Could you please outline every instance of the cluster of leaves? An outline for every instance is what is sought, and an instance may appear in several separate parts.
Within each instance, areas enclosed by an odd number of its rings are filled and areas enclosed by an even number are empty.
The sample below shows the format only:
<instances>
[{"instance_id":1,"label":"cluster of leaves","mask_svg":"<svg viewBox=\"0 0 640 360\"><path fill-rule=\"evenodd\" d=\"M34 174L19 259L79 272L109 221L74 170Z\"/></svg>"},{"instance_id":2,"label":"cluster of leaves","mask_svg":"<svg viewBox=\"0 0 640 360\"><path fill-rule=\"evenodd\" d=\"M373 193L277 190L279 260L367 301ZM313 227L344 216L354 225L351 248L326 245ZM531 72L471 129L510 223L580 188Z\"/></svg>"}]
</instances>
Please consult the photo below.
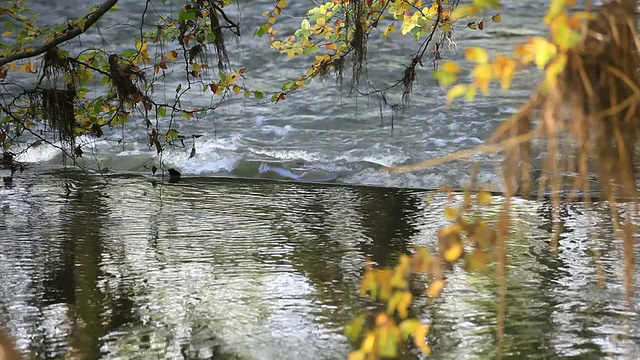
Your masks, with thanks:
<instances>
[{"instance_id":1,"label":"cluster of leaves","mask_svg":"<svg viewBox=\"0 0 640 360\"><path fill-rule=\"evenodd\" d=\"M558 80L558 76L565 68L568 57L568 51L574 47L580 40L580 31L587 21L593 18L593 14L586 11L573 11L570 15L567 8L576 4L575 0L552 0L544 19L545 24L549 26L551 35L549 39L542 37L531 37L527 43L515 46L512 56L498 53L492 61L486 50L480 47L471 47L465 50L465 59L474 64L471 84L456 84L461 68L456 62L446 62L434 75L444 87L454 84L447 92L447 100L449 104L459 96L469 100L474 98L478 90L484 95L488 95L490 84L495 81L500 83L502 90L508 89L514 76L518 70L533 63L541 70L545 72L545 85L550 86L555 86ZM459 7L456 11L471 13L476 10Z\"/></svg>"},{"instance_id":2,"label":"cluster of leaves","mask_svg":"<svg viewBox=\"0 0 640 360\"><path fill-rule=\"evenodd\" d=\"M442 40L435 45L433 58L434 62L440 59L441 44L445 39L452 43L454 27L458 27L482 30L487 21L499 22L501 18L499 14L483 20L470 22L463 26L456 25L459 19L476 15L486 9L495 9L500 7L496 0L478 0L469 5L456 7L457 1L441 0L426 2L419 0L378 0L362 1L332 0L310 9L293 34L280 35L280 31L277 27L277 18L286 6L286 1L281 0L274 9L263 13L267 20L256 32L257 36L269 35L271 47L290 58L315 55L315 59L306 72L294 80L283 84L281 93L299 89L316 77L325 75L333 70L341 82L345 61L349 55L353 63L353 84L357 84L366 59L366 42L371 33L380 29L385 40L395 32L399 25L401 34L423 42L406 69L402 79L394 85L404 84L406 97L415 78L415 67L422 62L429 44L437 30L442 34Z\"/></svg>"},{"instance_id":3,"label":"cluster of leaves","mask_svg":"<svg viewBox=\"0 0 640 360\"><path fill-rule=\"evenodd\" d=\"M432 352L426 341L430 326L410 316L414 296L422 294L419 285L413 286L426 276L429 284L426 288L427 298L436 298L443 290L446 284L445 270L452 269L453 265L461 261L464 269L468 271L488 272L498 233L483 220L481 209L491 204L492 198L490 193L482 191L474 195L466 191L462 203L458 208L448 206L445 210L445 217L451 221L450 225L440 229L438 237L439 248L435 256L427 248L417 247L411 255L403 254L395 268L374 268L370 262L366 265L360 288L360 294L385 305L376 311L360 314L347 325L345 331L346 336L353 341L360 341L360 347L350 354L349 360L388 358L395 357L408 346L407 340L412 337L415 348L426 354ZM453 201L453 192L449 191L449 197Z\"/></svg>"},{"instance_id":4,"label":"cluster of leaves","mask_svg":"<svg viewBox=\"0 0 640 360\"><path fill-rule=\"evenodd\" d=\"M117 0L107 0L101 5L92 7L86 16L52 27L42 27L37 24L38 14L33 14L23 0L13 0L0 9L4 40L0 46L0 81L3 87L0 124L0 144L5 151L14 150L25 131L38 139L31 145L52 141L46 135L48 130L57 130L60 121L64 121L65 132L58 132L59 139L71 143L75 150L70 152L60 146L71 157L82 154L82 150L72 144L78 136L88 134L103 137L103 126L122 126L135 119L141 119L148 131L149 143L160 154L166 145L185 138L171 123L176 115L191 119L215 109L227 97L241 93L246 97L265 98L263 91L247 89L243 84L247 68L232 69L225 51L224 32L239 36L239 25L228 17L224 9L232 4L232 0L187 0L176 14L158 15L157 24L148 31L144 24L151 1L147 1L137 38L130 48L117 53L109 53L103 48L91 47L69 51L62 48L66 41L79 36L93 26L109 11L118 11ZM173 101L157 101L153 93L172 73L184 73L183 82L176 87ZM200 89L211 94L213 106L184 108L179 100L192 89ZM217 56L217 73L209 70L209 56L213 51ZM30 76L38 77L35 86L23 86ZM169 128L161 129L160 120L169 117Z\"/></svg>"},{"instance_id":5,"label":"cluster of leaves","mask_svg":"<svg viewBox=\"0 0 640 360\"><path fill-rule=\"evenodd\" d=\"M267 20L255 31L258 36L269 34L270 47L292 58L298 56L316 56L306 72L293 80L285 81L280 89L249 89L243 84L248 69L231 69L225 45L224 33L239 36L239 25L227 16L224 9L232 4L232 0L187 0L175 14L159 15L156 26L147 32L143 25L151 0L147 1L137 38L132 47L118 53L109 53L102 48L87 48L75 53L59 47L92 28L107 11L118 11L117 0L107 0L101 5L92 7L86 16L52 27L38 27L37 14L33 14L23 0L13 0L0 10L0 17L5 17L3 37L13 39L0 45L0 80L11 99L2 103L0 125L0 142L8 150L26 130L43 142L45 138L30 130L33 126L44 125L41 119L54 123L49 117L63 118L74 131L63 133L71 139L84 134L102 135L104 126L122 126L135 119L142 119L148 131L149 143L160 154L165 145L184 138L171 124L176 114L188 119L202 116L217 107L225 98L238 94L261 101L270 95L271 101L276 102L286 99L287 94L308 84L316 77L334 70L340 81L347 56L352 56L355 83L365 70L367 37L375 30L381 30L385 38L399 26L402 34L424 41L398 83L404 85L403 101L409 94L416 75L416 66L421 64L431 38L438 29L444 39L451 39L458 20L499 6L495 0L480 0L457 8L448 0L439 0L426 3L421 0L374 0L360 1L332 0L310 9L295 33L280 36L277 26L278 18L287 8L287 0L277 0L272 8L263 13ZM175 90L174 100L168 103L155 101L153 91L173 73L184 74L184 80ZM211 107L183 108L180 99L195 87L217 99ZM49 101L62 103L47 109L37 99L52 88L66 91L65 96L48 97ZM24 88L18 79L30 74L38 76L36 88ZM499 14L489 19L468 23L464 28L483 29L486 20L500 21ZM166 117L171 120L169 128L161 130L158 121ZM209 61L214 53L218 72L211 72ZM66 109L66 115L57 117L54 110L61 109ZM434 62L440 58L438 42L435 47ZM98 85L97 76L105 90L94 92ZM73 104L72 110L60 105L65 101Z\"/></svg>"}]
</instances>

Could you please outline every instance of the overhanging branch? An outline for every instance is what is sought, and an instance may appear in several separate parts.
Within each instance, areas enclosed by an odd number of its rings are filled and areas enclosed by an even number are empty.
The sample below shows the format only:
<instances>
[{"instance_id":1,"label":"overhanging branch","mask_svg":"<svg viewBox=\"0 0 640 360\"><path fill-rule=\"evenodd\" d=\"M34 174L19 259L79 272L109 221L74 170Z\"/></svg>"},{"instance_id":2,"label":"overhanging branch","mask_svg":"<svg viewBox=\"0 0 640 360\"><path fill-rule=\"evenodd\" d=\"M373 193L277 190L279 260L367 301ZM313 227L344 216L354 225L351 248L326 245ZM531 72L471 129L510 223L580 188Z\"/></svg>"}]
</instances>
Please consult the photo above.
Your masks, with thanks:
<instances>
[{"instance_id":1,"label":"overhanging branch","mask_svg":"<svg viewBox=\"0 0 640 360\"><path fill-rule=\"evenodd\" d=\"M0 57L0 66L5 65L17 60L25 59L40 55L54 48L59 45L80 35L90 28L108 11L119 1L117 0L107 0L93 12L84 17L86 19L84 29L79 25L67 31L62 35L43 45L32 50L23 52L5 57Z\"/></svg>"}]
</instances>

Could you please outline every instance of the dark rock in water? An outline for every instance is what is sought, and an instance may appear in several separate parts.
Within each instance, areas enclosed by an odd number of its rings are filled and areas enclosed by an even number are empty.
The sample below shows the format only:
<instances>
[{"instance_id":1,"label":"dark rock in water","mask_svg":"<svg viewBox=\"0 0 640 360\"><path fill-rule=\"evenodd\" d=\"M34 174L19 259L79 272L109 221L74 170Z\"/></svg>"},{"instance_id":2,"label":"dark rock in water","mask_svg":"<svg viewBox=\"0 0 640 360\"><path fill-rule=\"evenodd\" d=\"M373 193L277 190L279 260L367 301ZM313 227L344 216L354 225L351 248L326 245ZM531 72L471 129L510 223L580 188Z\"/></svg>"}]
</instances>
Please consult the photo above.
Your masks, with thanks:
<instances>
[{"instance_id":1,"label":"dark rock in water","mask_svg":"<svg viewBox=\"0 0 640 360\"><path fill-rule=\"evenodd\" d=\"M181 174L180 172L172 168L170 168L169 170L168 168L169 178L169 182L177 182L180 180Z\"/></svg>"}]
</instances>

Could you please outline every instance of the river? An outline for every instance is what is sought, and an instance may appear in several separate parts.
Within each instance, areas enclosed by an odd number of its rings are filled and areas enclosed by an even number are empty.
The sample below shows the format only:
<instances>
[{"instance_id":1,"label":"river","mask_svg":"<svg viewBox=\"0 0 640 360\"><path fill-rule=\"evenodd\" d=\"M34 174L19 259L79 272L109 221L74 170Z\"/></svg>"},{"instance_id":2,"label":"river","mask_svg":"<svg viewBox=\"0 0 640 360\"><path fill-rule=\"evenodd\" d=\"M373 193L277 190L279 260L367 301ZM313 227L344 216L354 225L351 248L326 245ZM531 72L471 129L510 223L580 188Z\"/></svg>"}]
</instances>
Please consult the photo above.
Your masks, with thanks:
<instances>
[{"instance_id":1,"label":"river","mask_svg":"<svg viewBox=\"0 0 640 360\"><path fill-rule=\"evenodd\" d=\"M398 256L417 245L437 249L437 229L446 223L442 212L448 201L446 194L403 189L193 178L174 184L157 183L151 178L116 176L106 183L101 178L55 169L21 181L16 187L0 189L0 324L7 326L20 349L41 359L54 359L72 349L84 359L179 358L184 353L190 358L243 359L344 359L351 348L342 334L345 323L368 305L356 295L366 256L382 266L395 264ZM512 234L509 245L505 331L502 352L505 358L632 358L640 349L639 299L625 302L621 243L612 239L607 206L597 203L589 213L579 204L563 207L559 254L550 254L551 229L549 203L516 199ZM419 316L433 326L430 338L436 359L472 359L496 357L496 275L469 274L458 268L448 275L449 282L441 298L431 304L418 302ZM496 216L491 207L484 216L491 222ZM63 183L70 182L73 191L67 197Z\"/></svg>"},{"instance_id":2,"label":"river","mask_svg":"<svg viewBox=\"0 0 640 360\"><path fill-rule=\"evenodd\" d=\"M191 134L204 135L195 141L196 155L190 159L191 138L185 146L166 150L161 159L166 168L174 167L187 176L226 176L283 179L292 176L265 169L264 165L284 169L303 180L329 180L340 183L415 188L437 188L443 185L462 187L470 181L470 160L439 166L416 173L390 174L379 171L381 167L424 160L482 144L501 121L508 117L529 94L538 77L536 70L525 69L519 73L508 93L494 87L490 97L479 96L472 102L458 101L454 106L446 107L445 89L438 86L432 75L432 61L426 58L424 66L419 68L410 107L402 114L393 114L389 107L380 108L377 97L348 97L349 89L348 81L340 88L331 77L313 82L307 90L289 94L286 100L276 104L237 96L201 118L188 121L180 118L172 124L189 138ZM254 29L265 20L260 15L272 2L241 3L242 37L228 43L232 66L249 68L245 85L251 89L267 91L280 88L283 82L303 74L311 59L289 59L269 48L269 40L252 36ZM441 54L446 59L456 59L467 69L471 65L464 60L463 51L466 46L483 46L491 55L511 51L514 43L526 41L529 36L545 34L540 19L545 2L536 0L523 5L516 1L505 1L501 23L487 23L484 31L455 29L457 48L453 45ZM94 168L99 167L122 173L150 173L151 166L158 165L154 148L148 147L143 119L137 118L123 129L118 127L99 139L83 138L78 141L86 152L82 164ZM71 51L86 46L101 46L111 53L132 47L131 37L136 35L144 2L121 4L122 11L109 13L97 32L92 31L66 46ZM369 46L369 77L376 88L383 88L390 82L398 79L419 43L398 36L388 41L382 41L380 32L373 32ZM47 14L46 21L61 21L81 15L86 5L84 1L67 0L55 8L45 1L33 1L33 11ZM292 1L278 25L284 37L299 25L306 9L313 5L312 1ZM491 155L478 155L471 160L480 165L478 180L496 187L501 187L495 169L498 159ZM21 161L57 164L64 162L61 152L50 146L39 146L20 157ZM154 84L157 100L171 100L180 81L180 69L175 74ZM205 106L218 101L197 88L181 99L182 107ZM399 103L402 89L387 92L388 103ZM181 1L167 1L165 12L176 8ZM161 120L161 128L168 129L168 119ZM466 71L461 77L461 81L470 81ZM153 11L145 23L153 23Z\"/></svg>"},{"instance_id":3,"label":"river","mask_svg":"<svg viewBox=\"0 0 640 360\"><path fill-rule=\"evenodd\" d=\"M189 159L190 147L170 149L163 155L164 165L182 171L182 181L169 184L150 173L156 152L145 145L143 124L138 120L99 139L82 138L85 165L106 167L111 171L105 178L62 167L65 158L54 148L44 145L28 150L18 160L33 164L0 191L0 326L8 331L22 354L39 359L70 357L86 359L178 358L201 359L344 359L352 348L342 334L345 323L369 305L356 295L366 256L381 266L394 265L399 255L418 245L437 249L437 229L447 223L443 216L447 195L429 190L444 185L461 187L469 182L471 161L446 164L416 173L392 174L379 171L382 166L419 161L478 145L527 97L539 75L534 71L522 71L507 93L495 88L490 96L445 107L445 92L431 80L430 65L420 69L410 108L391 125L392 111L383 109L381 118L376 98L347 98L348 87L336 87L331 79L314 82L307 92L293 93L277 105L242 99L231 100L201 119L178 122L180 132L204 135L196 140L197 155ZM607 204L597 202L590 211L578 203L563 206L558 254L550 251L551 222L548 202L516 199L509 242L505 334L499 355L496 351L497 286L493 275L469 274L456 267L442 296L432 303L419 303L416 312L433 327L429 338L436 359L530 358L549 359L590 358L635 358L640 351L639 297L624 299L622 243L614 237ZM305 62L279 57L268 49L266 40L250 36L271 1L242 2L243 38L230 44L232 64L249 68L247 86L267 90L304 71ZM445 56L461 60L463 47L480 44L492 54L509 51L515 43L545 32L540 20L546 1L503 1L502 23L488 23L483 31L456 29L459 52ZM109 13L101 27L70 43L70 49L107 42L107 51L122 51L129 43L145 2L122 1L120 12ZM398 77L417 43L403 38L385 42L373 38L370 47L370 76L377 85ZM46 21L62 21L82 15L92 1L68 0L31 2L35 11L46 13ZM479 181L499 189L495 155L478 155L473 160L480 164ZM293 27L313 1L290 2L293 18L284 18L284 33ZM182 102L186 106L210 103L210 96L196 91ZM156 92L170 98L178 82L174 79L158 85ZM488 207L485 216L492 222L499 207ZM178 7L181 1L168 1L165 10ZM399 92L390 92L389 98L398 102Z\"/></svg>"}]
</instances>

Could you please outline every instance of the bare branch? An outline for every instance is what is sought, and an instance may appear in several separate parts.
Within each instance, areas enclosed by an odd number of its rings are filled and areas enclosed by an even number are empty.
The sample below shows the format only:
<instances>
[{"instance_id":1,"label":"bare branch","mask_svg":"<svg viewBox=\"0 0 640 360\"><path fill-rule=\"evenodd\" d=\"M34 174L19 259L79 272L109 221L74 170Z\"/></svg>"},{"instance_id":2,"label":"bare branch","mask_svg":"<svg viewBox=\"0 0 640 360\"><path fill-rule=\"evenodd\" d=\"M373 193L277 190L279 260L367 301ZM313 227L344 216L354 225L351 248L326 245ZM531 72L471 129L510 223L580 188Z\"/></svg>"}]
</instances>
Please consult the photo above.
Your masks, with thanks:
<instances>
[{"instance_id":1,"label":"bare branch","mask_svg":"<svg viewBox=\"0 0 640 360\"><path fill-rule=\"evenodd\" d=\"M40 55L54 48L60 44L70 40L82 34L90 28L108 11L115 6L118 0L107 0L92 13L88 14L85 18L86 19L84 27L78 26L67 31L62 35L43 45L32 50L23 52L5 57L0 57L0 66L2 66L17 60L25 59Z\"/></svg>"}]
</instances>

